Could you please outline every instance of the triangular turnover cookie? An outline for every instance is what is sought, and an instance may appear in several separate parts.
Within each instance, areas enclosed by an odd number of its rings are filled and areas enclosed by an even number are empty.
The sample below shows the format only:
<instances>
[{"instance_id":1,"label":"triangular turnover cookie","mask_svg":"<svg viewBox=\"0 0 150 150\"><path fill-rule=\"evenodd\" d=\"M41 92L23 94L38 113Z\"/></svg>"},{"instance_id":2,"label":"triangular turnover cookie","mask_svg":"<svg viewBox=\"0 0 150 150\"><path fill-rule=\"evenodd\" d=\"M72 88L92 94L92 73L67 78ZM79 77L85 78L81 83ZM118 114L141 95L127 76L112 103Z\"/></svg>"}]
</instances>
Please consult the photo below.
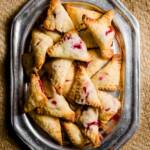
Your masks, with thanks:
<instances>
[{"instance_id":1,"label":"triangular turnover cookie","mask_svg":"<svg viewBox=\"0 0 150 150\"><path fill-rule=\"evenodd\" d=\"M49 116L39 115L32 111L32 112L29 113L29 114L33 120L34 120L36 124L42 128L46 133L48 133L49 136L61 145L62 145L62 138L61 129L60 122L58 118L56 118Z\"/></svg>"},{"instance_id":2,"label":"triangular turnover cookie","mask_svg":"<svg viewBox=\"0 0 150 150\"><path fill-rule=\"evenodd\" d=\"M94 38L93 37L93 36L90 31L91 30L87 29L85 30L81 30L79 33L79 34L81 38L85 43L88 49L89 48L98 48L98 46Z\"/></svg>"},{"instance_id":3,"label":"triangular turnover cookie","mask_svg":"<svg viewBox=\"0 0 150 150\"><path fill-rule=\"evenodd\" d=\"M120 102L117 98L106 92L100 91L99 90L98 95L100 100L102 104L102 109L100 111L99 117L100 121L102 124L106 124L118 111L121 107L121 103Z\"/></svg>"},{"instance_id":4,"label":"triangular turnover cookie","mask_svg":"<svg viewBox=\"0 0 150 150\"><path fill-rule=\"evenodd\" d=\"M101 136L99 132L99 127L98 114L98 110L90 107L88 107L88 109L87 107L85 111L84 109L79 119L79 123L81 123L83 128L82 127L82 131L88 138L92 143L94 147L97 147L101 145Z\"/></svg>"},{"instance_id":5,"label":"triangular turnover cookie","mask_svg":"<svg viewBox=\"0 0 150 150\"><path fill-rule=\"evenodd\" d=\"M47 98L43 92L42 88L40 84L40 78L36 75L32 74L31 77L31 79L29 87L28 100L25 102L24 109L25 112L29 112L33 110L38 107L42 107L46 104Z\"/></svg>"},{"instance_id":6,"label":"triangular turnover cookie","mask_svg":"<svg viewBox=\"0 0 150 150\"><path fill-rule=\"evenodd\" d=\"M70 100L75 102L79 104L92 106L95 107L100 107L101 105L101 104L98 97L96 88L94 86L86 71L84 67L80 65L80 66L77 67L76 75L75 76L75 80L73 84L73 86L70 92L69 93L68 99L70 99Z\"/></svg>"},{"instance_id":7,"label":"triangular turnover cookie","mask_svg":"<svg viewBox=\"0 0 150 150\"><path fill-rule=\"evenodd\" d=\"M49 77L53 86L54 86L58 93L61 94L63 90L63 86L65 82L67 75L69 72L69 70L72 64L72 61L67 59L55 59L51 61L45 65L45 67L49 74Z\"/></svg>"},{"instance_id":8,"label":"triangular turnover cookie","mask_svg":"<svg viewBox=\"0 0 150 150\"><path fill-rule=\"evenodd\" d=\"M77 30L84 29L86 28L86 26L83 22L82 19L83 15L85 15L93 19L98 19L101 15L99 12L85 8L78 6L74 6L70 4L65 4L65 7L74 24Z\"/></svg>"},{"instance_id":9,"label":"triangular turnover cookie","mask_svg":"<svg viewBox=\"0 0 150 150\"><path fill-rule=\"evenodd\" d=\"M111 47L115 34L114 30L111 24L112 18L113 20L114 13L111 9L110 11L106 12L103 16L96 20L91 19L84 15L83 18L84 23L87 25L92 34L100 48L101 51L100 52L102 57L108 59L112 57L113 55L113 51Z\"/></svg>"},{"instance_id":10,"label":"triangular turnover cookie","mask_svg":"<svg viewBox=\"0 0 150 150\"><path fill-rule=\"evenodd\" d=\"M63 96L58 94L54 88L55 87L52 87L53 95L52 97L48 97L48 100L46 104L43 108L38 108L37 111L38 114L49 115L60 118L63 118L70 121L74 121L75 117L75 114L71 109L69 105Z\"/></svg>"},{"instance_id":11,"label":"triangular turnover cookie","mask_svg":"<svg viewBox=\"0 0 150 150\"><path fill-rule=\"evenodd\" d=\"M70 59L84 61L89 61L90 59L90 55L88 53L87 48L85 44L79 36L77 32L73 30L65 34L63 38L57 43L55 45L48 49L48 55L51 57L65 58Z\"/></svg>"},{"instance_id":12,"label":"triangular turnover cookie","mask_svg":"<svg viewBox=\"0 0 150 150\"><path fill-rule=\"evenodd\" d=\"M98 52L99 49L93 49L89 50L89 53L91 57L91 60L90 61L85 63L87 73L89 76L90 77L91 77L101 68L107 63L107 60L102 58L101 57Z\"/></svg>"},{"instance_id":13,"label":"triangular turnover cookie","mask_svg":"<svg viewBox=\"0 0 150 150\"><path fill-rule=\"evenodd\" d=\"M51 0L51 2L47 13L47 17L45 21L44 20L44 25L45 29L54 31L55 30L60 31L58 32L63 32L63 33L67 32L72 29L74 29L74 27L73 23L68 14L61 3L61 1L59 0Z\"/></svg>"},{"instance_id":14,"label":"triangular turnover cookie","mask_svg":"<svg viewBox=\"0 0 150 150\"><path fill-rule=\"evenodd\" d=\"M121 64L121 56L119 54L115 54L111 61L103 68L98 71L92 78L92 80L95 86L98 90L107 90L114 91L119 89L120 85L120 80Z\"/></svg>"},{"instance_id":15,"label":"triangular turnover cookie","mask_svg":"<svg viewBox=\"0 0 150 150\"><path fill-rule=\"evenodd\" d=\"M40 70L43 65L45 61L46 52L47 52L49 46L50 48L53 44L53 42L52 38L45 34L37 30L34 30L32 33L32 46L34 59L35 63L34 65L36 70Z\"/></svg>"},{"instance_id":16,"label":"triangular turnover cookie","mask_svg":"<svg viewBox=\"0 0 150 150\"><path fill-rule=\"evenodd\" d=\"M73 145L77 146L78 147L83 147L84 143L84 138L78 126L75 124L71 122L63 122L63 126L69 138Z\"/></svg>"}]
</instances>

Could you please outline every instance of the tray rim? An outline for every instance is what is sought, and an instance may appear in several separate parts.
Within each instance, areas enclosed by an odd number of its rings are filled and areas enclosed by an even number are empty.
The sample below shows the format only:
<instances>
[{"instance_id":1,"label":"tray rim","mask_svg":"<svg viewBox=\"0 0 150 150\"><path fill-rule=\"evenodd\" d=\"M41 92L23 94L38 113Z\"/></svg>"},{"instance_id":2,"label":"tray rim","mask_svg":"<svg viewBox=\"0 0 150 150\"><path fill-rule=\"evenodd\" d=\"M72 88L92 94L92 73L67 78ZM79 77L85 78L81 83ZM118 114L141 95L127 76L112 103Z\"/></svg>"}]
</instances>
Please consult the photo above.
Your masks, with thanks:
<instances>
[{"instance_id":1,"label":"tray rim","mask_svg":"<svg viewBox=\"0 0 150 150\"><path fill-rule=\"evenodd\" d=\"M132 124L132 125L128 131L128 135L130 132L130 136L127 137L127 136L122 140L120 146L115 149L117 149L132 137L135 132L139 126L139 121L140 123L139 117L139 113L140 109L139 110L140 102L140 65L140 28L139 24L137 20L123 4L123 3L118 0L115 1L111 0L109 1L114 1L111 3L114 3L119 9L122 8L121 11L123 11L125 15L134 28L133 28L136 35L137 40L133 42L137 43L134 45L136 46L134 49L136 48L137 54L136 60L134 62L135 67L134 78L135 76L134 83L135 81L137 86L134 86L136 94L136 96L134 93L134 99L136 99L137 105L138 106L135 111L138 115L138 116L136 116ZM13 68L13 62L12 58L13 54L13 40L14 35L13 31L17 22L17 20L20 16L34 0L29 0L31 1L28 1L14 18L12 22L10 40L10 50L11 48L10 55L11 58L10 63L10 95L11 113L11 124L15 132L20 139L27 145L32 149L32 145L25 140L20 134L15 124L13 113L13 94L13 81L14 77Z\"/></svg>"}]
</instances>

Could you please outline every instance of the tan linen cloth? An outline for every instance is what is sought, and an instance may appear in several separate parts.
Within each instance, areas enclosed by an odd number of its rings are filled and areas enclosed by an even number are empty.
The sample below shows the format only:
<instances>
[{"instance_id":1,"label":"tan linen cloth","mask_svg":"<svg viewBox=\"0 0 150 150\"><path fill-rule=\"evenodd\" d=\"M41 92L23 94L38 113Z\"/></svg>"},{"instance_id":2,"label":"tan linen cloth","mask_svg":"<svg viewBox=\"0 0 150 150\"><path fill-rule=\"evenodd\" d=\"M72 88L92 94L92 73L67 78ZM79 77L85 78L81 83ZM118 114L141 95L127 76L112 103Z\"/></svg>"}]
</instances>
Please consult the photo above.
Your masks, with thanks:
<instances>
[{"instance_id":1,"label":"tan linen cloth","mask_svg":"<svg viewBox=\"0 0 150 150\"><path fill-rule=\"evenodd\" d=\"M141 95L141 114L140 121L141 121L139 130L136 133L128 143L123 146L122 150L150 150L150 1L148 0L121 0L127 7L136 17L139 21L141 29ZM20 145L17 138L12 134L14 134L10 129L9 131L10 125L9 127L10 122L8 122L9 118L9 96L8 98L9 92L9 57L8 57L10 49L9 48L10 28L12 19L15 15L28 0L0 0L0 150L11 150L24 149L23 145Z\"/></svg>"}]
</instances>

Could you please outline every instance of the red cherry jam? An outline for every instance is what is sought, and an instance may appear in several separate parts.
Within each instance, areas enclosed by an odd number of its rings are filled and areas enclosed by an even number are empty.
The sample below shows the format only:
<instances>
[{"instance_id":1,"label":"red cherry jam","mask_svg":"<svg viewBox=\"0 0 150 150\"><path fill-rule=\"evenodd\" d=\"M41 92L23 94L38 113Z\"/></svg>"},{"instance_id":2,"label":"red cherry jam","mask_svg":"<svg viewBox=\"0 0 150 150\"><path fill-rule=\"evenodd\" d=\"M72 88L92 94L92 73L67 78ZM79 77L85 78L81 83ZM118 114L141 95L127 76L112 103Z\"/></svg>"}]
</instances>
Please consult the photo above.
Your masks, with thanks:
<instances>
[{"instance_id":1,"label":"red cherry jam","mask_svg":"<svg viewBox=\"0 0 150 150\"><path fill-rule=\"evenodd\" d=\"M94 122L88 123L86 129L87 127L87 131L91 126L95 125L93 126L99 126L99 121L92 121Z\"/></svg>"},{"instance_id":2,"label":"red cherry jam","mask_svg":"<svg viewBox=\"0 0 150 150\"><path fill-rule=\"evenodd\" d=\"M58 104L57 103L57 102L53 100L51 103L54 105Z\"/></svg>"},{"instance_id":3,"label":"red cherry jam","mask_svg":"<svg viewBox=\"0 0 150 150\"><path fill-rule=\"evenodd\" d=\"M45 93L44 82L43 80L39 80L39 84L41 89L43 93Z\"/></svg>"},{"instance_id":4,"label":"red cherry jam","mask_svg":"<svg viewBox=\"0 0 150 150\"><path fill-rule=\"evenodd\" d=\"M110 25L109 28L105 33L106 36L112 32L113 32L113 29Z\"/></svg>"}]
</instances>

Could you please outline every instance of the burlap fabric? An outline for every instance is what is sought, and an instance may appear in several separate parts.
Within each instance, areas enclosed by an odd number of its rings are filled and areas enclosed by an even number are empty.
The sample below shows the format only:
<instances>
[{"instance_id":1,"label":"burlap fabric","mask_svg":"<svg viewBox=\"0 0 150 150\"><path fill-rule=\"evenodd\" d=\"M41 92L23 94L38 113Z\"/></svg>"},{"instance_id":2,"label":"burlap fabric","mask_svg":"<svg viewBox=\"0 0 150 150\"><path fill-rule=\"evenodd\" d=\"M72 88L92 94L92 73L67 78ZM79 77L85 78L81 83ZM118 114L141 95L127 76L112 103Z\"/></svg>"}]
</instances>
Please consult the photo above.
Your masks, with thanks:
<instances>
[{"instance_id":1,"label":"burlap fabric","mask_svg":"<svg viewBox=\"0 0 150 150\"><path fill-rule=\"evenodd\" d=\"M141 95L141 108L140 127L136 134L132 138L128 143L123 146L122 150L150 150L150 53L149 55L150 49L150 1L148 0L121 0L136 17L139 21L141 29ZM10 128L9 115L10 111L9 102L9 50L10 52L9 45L10 29L11 21L14 16L27 1L28 0L0 0L0 150L9 150L26 149L24 145L20 144L21 142L14 134L14 133Z\"/></svg>"}]
</instances>

